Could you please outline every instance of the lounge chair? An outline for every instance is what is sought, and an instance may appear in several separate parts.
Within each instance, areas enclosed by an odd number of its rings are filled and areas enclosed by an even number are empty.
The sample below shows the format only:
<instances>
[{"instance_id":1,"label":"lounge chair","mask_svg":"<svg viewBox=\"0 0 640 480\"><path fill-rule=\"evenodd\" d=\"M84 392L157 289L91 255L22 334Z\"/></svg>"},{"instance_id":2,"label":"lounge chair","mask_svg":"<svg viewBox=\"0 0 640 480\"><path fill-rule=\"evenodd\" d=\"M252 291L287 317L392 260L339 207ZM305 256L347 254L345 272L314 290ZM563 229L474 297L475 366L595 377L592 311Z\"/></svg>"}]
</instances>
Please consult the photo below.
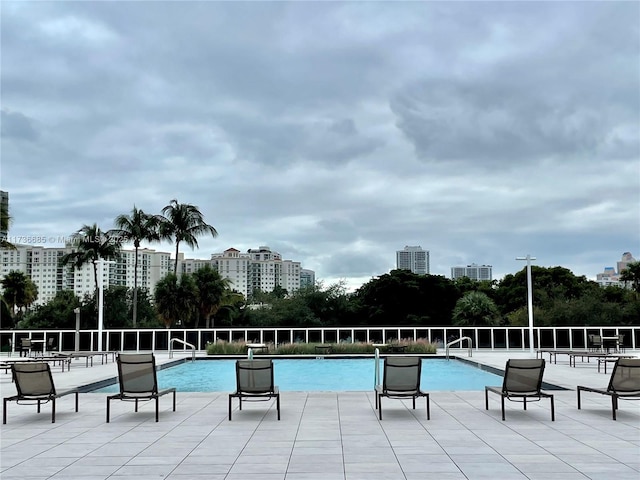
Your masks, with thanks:
<instances>
[{"instance_id":1,"label":"lounge chair","mask_svg":"<svg viewBox=\"0 0 640 480\"><path fill-rule=\"evenodd\" d=\"M588 335L589 345L589 349L592 351L599 351L601 350L603 345L602 336L593 334L594 335Z\"/></svg>"},{"instance_id":2,"label":"lounge chair","mask_svg":"<svg viewBox=\"0 0 640 480\"><path fill-rule=\"evenodd\" d=\"M22 356L24 352L24 356L29 356L31 352L32 346L31 339L29 338L21 338L19 341L19 355Z\"/></svg>"},{"instance_id":3,"label":"lounge chair","mask_svg":"<svg viewBox=\"0 0 640 480\"><path fill-rule=\"evenodd\" d=\"M382 420L382 410L381 399L384 397L395 399L403 399L412 398L413 402L413 409L416 410L416 397L426 397L426 403L427 419L430 419L430 403L429 394L420 390L420 381L422 360L418 357L388 357L384 359L383 372L383 384L375 386L376 407L379 411L379 419Z\"/></svg>"},{"instance_id":4,"label":"lounge chair","mask_svg":"<svg viewBox=\"0 0 640 480\"><path fill-rule=\"evenodd\" d=\"M6 424L7 414L7 402L14 401L18 404L37 404L37 413L40 413L42 403L46 403L50 401L52 404L52 423L55 423L56 403L56 399L63 396L74 393L75 395L75 411L78 412L78 389L72 389L60 392L57 392L54 384L49 364L44 362L17 362L11 364L11 369L17 392L17 395L3 398L3 424Z\"/></svg>"},{"instance_id":5,"label":"lounge chair","mask_svg":"<svg viewBox=\"0 0 640 480\"><path fill-rule=\"evenodd\" d=\"M583 386L577 386L577 401L578 409L581 409L581 392L591 392L610 396L612 401L612 418L616 421L616 411L618 408L618 399L633 399L640 400L640 359L634 358L620 358L614 365L608 387L605 389L594 388Z\"/></svg>"},{"instance_id":6,"label":"lounge chair","mask_svg":"<svg viewBox=\"0 0 640 480\"><path fill-rule=\"evenodd\" d=\"M233 398L239 398L239 410L242 410L242 404L243 400L250 401L267 401L273 398L276 398L277 417L280 421L280 396L278 387L274 385L274 371L272 359L261 359L259 360L238 360L236 363L236 373L237 387L234 393L229 394L229 420L232 420L232 402Z\"/></svg>"},{"instance_id":7,"label":"lounge chair","mask_svg":"<svg viewBox=\"0 0 640 480\"><path fill-rule=\"evenodd\" d=\"M522 402L525 410L527 409L527 401L538 401L542 398L549 398L551 405L551 420L555 421L554 399L553 395L541 391L542 380L545 364L545 359L509 359L506 364L503 383L502 387L485 386L485 410L489 409L488 393L492 392L501 396L501 400L502 420L505 421L505 399Z\"/></svg>"},{"instance_id":8,"label":"lounge chair","mask_svg":"<svg viewBox=\"0 0 640 480\"><path fill-rule=\"evenodd\" d=\"M106 422L109 423L110 419L110 401L114 400L131 401L135 402L135 412L138 412L138 401L144 401L155 400L155 421L158 422L159 418L159 397L171 393L173 394L173 411L176 411L176 388L170 388L158 390L155 362L155 358L153 354L139 354L118 354L117 359L120 393L113 395L107 396Z\"/></svg>"}]
</instances>

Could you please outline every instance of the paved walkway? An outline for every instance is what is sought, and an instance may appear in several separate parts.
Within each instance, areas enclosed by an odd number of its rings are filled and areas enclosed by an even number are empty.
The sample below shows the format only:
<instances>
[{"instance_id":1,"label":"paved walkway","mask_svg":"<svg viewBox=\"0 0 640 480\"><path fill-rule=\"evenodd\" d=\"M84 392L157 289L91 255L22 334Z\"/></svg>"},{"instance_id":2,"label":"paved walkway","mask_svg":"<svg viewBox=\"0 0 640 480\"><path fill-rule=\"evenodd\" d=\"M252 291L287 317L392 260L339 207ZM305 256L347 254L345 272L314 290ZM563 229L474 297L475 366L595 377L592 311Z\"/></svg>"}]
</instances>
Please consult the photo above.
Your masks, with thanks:
<instances>
[{"instance_id":1,"label":"paved walkway","mask_svg":"<svg viewBox=\"0 0 640 480\"><path fill-rule=\"evenodd\" d=\"M556 391L556 421L551 423L548 400L531 404L526 412L518 405L507 402L507 421L501 421L498 395L490 399L490 411L484 409L484 392L431 392L431 421L427 421L422 399L414 412L409 401L385 400L384 420L378 421L372 392L282 392L282 421L277 421L274 403L248 403L242 412L235 412L233 422L227 420L227 395L223 393L178 393L177 411L172 413L170 396L161 398L160 422L154 423L153 404L145 403L136 415L130 403L112 402L112 423L105 424L105 394L81 393L79 414L73 411L73 396L58 399L55 425L50 423L50 405L37 415L35 407L8 405L8 423L0 429L0 477L4 480L22 479L117 480L320 480L506 479L557 480L594 479L638 480L640 476L640 402L621 402L617 421L612 420L609 398L594 394L584 394L582 411L577 410L575 390ZM547 364L545 381L573 389L578 384L605 387L610 375L598 372L594 361L570 367L567 360L559 357L558 364ZM59 388L78 385L117 375L114 363L86 368L82 359L68 373L55 368L54 379ZM506 358L528 358L528 352L495 353L474 352L473 361L503 369ZM0 373L1 396L15 392L8 375ZM167 361L166 355L158 354L159 363Z\"/></svg>"}]
</instances>

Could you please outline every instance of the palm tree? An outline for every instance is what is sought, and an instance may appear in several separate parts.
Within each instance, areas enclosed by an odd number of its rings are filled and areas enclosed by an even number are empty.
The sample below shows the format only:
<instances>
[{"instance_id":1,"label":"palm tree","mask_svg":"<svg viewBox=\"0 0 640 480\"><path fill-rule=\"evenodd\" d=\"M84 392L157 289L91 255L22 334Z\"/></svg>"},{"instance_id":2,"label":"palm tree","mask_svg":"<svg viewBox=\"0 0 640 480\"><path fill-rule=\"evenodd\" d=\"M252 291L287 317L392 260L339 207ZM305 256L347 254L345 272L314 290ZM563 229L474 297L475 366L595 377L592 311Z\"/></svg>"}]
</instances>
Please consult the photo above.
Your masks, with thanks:
<instances>
[{"instance_id":1,"label":"palm tree","mask_svg":"<svg viewBox=\"0 0 640 480\"><path fill-rule=\"evenodd\" d=\"M485 326L499 325L500 319L497 307L491 298L483 292L473 291L469 291L462 296L456 303L453 313L452 320L453 325Z\"/></svg>"},{"instance_id":2,"label":"palm tree","mask_svg":"<svg viewBox=\"0 0 640 480\"><path fill-rule=\"evenodd\" d=\"M163 238L175 240L176 247L174 269L174 274L177 274L177 269L179 249L180 242L184 242L192 248L198 247L197 237L204 234L210 234L215 238L218 234L215 228L209 224L205 223L203 215L200 211L197 206L190 204L181 204L174 198L169 204L161 210L165 218L161 226L160 234Z\"/></svg>"},{"instance_id":3,"label":"palm tree","mask_svg":"<svg viewBox=\"0 0 640 480\"><path fill-rule=\"evenodd\" d=\"M0 282L3 288L3 298L14 314L15 314L16 307L20 313L24 307L27 309L37 298L38 291L37 287L33 282L30 277L20 271L13 270L7 273Z\"/></svg>"},{"instance_id":4,"label":"palm tree","mask_svg":"<svg viewBox=\"0 0 640 480\"><path fill-rule=\"evenodd\" d=\"M7 204L0 204L0 232L8 232L12 219L9 213ZM8 241L7 239L3 234L0 238L0 248L16 250L16 246Z\"/></svg>"},{"instance_id":5,"label":"palm tree","mask_svg":"<svg viewBox=\"0 0 640 480\"><path fill-rule=\"evenodd\" d=\"M195 328L199 328L199 322L201 318L205 320L205 328L209 328L212 316L220 309L226 290L227 292L232 281L227 278L222 278L218 271L207 264L202 268L196 271L192 274L197 288L198 296L198 303L199 315L196 319Z\"/></svg>"},{"instance_id":6,"label":"palm tree","mask_svg":"<svg viewBox=\"0 0 640 480\"><path fill-rule=\"evenodd\" d=\"M97 293L98 287L97 260L102 259L108 259L117 257L120 251L121 243L119 238L110 236L99 228L96 223L92 225L85 225L71 236L71 244L75 249L74 251L65 255L61 259L61 265L72 264L74 268L80 268L87 263L92 262L94 275L95 287Z\"/></svg>"},{"instance_id":7,"label":"palm tree","mask_svg":"<svg viewBox=\"0 0 640 480\"><path fill-rule=\"evenodd\" d=\"M627 264L625 268L621 271L620 280L626 283L629 282L636 293L640 293L640 261L632 262Z\"/></svg>"},{"instance_id":8,"label":"palm tree","mask_svg":"<svg viewBox=\"0 0 640 480\"><path fill-rule=\"evenodd\" d=\"M197 304L197 288L191 275L183 275L178 279L177 274L169 273L157 283L155 290L155 303L156 309L166 328L170 328L176 322L182 320L183 327L187 323L196 312Z\"/></svg>"},{"instance_id":9,"label":"palm tree","mask_svg":"<svg viewBox=\"0 0 640 480\"><path fill-rule=\"evenodd\" d=\"M152 242L161 240L158 230L161 221L161 217L156 215L150 215L145 213L134 205L133 209L130 215L123 214L116 217L114 223L116 228L108 231L107 235L113 237L118 238L123 242L133 242L135 251L134 270L134 284L133 297L132 320L133 328L136 328L137 324L138 260L138 252L141 242L146 241Z\"/></svg>"}]
</instances>

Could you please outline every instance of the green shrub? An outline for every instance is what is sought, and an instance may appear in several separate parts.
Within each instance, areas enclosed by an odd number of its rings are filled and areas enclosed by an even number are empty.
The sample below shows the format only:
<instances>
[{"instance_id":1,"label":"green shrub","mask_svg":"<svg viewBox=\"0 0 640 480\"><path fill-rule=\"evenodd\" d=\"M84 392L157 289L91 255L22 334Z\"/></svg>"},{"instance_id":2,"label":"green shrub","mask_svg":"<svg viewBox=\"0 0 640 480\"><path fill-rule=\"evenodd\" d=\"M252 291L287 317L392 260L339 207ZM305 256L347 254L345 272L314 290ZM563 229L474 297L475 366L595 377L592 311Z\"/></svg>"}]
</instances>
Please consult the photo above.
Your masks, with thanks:
<instances>
[{"instance_id":1,"label":"green shrub","mask_svg":"<svg viewBox=\"0 0 640 480\"><path fill-rule=\"evenodd\" d=\"M297 343L284 343L277 346L273 344L268 344L268 353L275 355L314 355L318 354L315 347L322 344L316 343ZM206 350L208 355L246 355L247 351L247 343L243 341L235 342L218 341L214 343L207 343ZM331 344L331 354L337 355L346 354L374 354L376 347L371 343L358 342L354 343L341 342L339 343ZM405 341L393 342L393 345L399 345L406 346L405 353L418 354L433 354L437 353L437 347L435 343L431 343L422 339L415 341ZM264 353L257 350L254 355ZM381 347L381 353L385 353L384 347Z\"/></svg>"}]
</instances>

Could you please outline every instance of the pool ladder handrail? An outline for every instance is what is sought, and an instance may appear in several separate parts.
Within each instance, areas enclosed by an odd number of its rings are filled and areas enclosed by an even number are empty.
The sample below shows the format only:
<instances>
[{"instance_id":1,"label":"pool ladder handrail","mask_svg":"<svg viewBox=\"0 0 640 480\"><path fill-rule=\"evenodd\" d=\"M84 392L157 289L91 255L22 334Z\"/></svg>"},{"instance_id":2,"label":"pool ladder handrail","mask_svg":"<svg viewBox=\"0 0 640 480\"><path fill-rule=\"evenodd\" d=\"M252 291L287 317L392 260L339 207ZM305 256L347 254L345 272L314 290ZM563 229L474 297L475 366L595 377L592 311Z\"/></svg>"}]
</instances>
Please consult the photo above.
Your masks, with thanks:
<instances>
[{"instance_id":1,"label":"pool ladder handrail","mask_svg":"<svg viewBox=\"0 0 640 480\"><path fill-rule=\"evenodd\" d=\"M190 361L194 362L195 360L195 355L196 349L195 351L196 346L192 344L182 340L183 339L176 338L172 338L169 343L169 358L173 358L173 342L177 342L182 344L192 349L192 360Z\"/></svg>"},{"instance_id":2,"label":"pool ladder handrail","mask_svg":"<svg viewBox=\"0 0 640 480\"><path fill-rule=\"evenodd\" d=\"M454 344L459 343L460 343L462 347L462 341L467 340L468 342L468 356L472 358L472 339L469 337L461 337L446 344L446 359L449 360L449 347Z\"/></svg>"}]
</instances>

